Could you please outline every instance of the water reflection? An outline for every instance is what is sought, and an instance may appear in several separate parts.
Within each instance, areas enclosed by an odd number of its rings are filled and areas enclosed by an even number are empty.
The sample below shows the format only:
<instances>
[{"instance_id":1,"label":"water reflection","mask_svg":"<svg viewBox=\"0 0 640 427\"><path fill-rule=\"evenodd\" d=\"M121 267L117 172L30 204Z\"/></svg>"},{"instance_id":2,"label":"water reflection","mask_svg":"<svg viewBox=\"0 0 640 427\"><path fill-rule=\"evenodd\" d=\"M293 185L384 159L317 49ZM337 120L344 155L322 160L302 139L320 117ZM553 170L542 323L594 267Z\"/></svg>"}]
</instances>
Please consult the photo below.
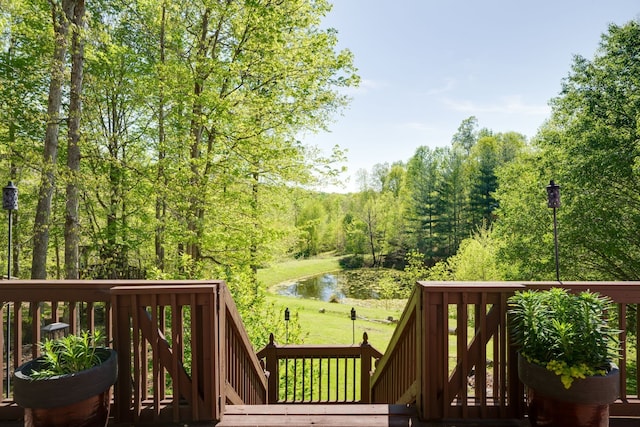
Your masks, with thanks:
<instances>
[{"instance_id":1,"label":"water reflection","mask_svg":"<svg viewBox=\"0 0 640 427\"><path fill-rule=\"evenodd\" d=\"M370 289L364 289L360 286L349 286L346 274L338 272L332 273L325 273L282 286L276 289L278 294L288 296L294 296L302 298L316 299L324 301L335 300L341 300L346 297L359 299L376 298L375 293Z\"/></svg>"}]
</instances>

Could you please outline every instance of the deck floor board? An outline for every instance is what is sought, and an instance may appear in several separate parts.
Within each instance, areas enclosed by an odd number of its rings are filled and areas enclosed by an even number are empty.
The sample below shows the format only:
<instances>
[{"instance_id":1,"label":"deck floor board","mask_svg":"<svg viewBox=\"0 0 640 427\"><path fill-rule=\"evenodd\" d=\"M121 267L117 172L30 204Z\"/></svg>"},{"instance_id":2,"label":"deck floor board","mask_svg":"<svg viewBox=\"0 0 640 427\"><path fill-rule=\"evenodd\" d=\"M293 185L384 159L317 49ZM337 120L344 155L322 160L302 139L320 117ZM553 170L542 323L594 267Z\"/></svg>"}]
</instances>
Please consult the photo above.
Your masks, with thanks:
<instances>
[{"instance_id":1,"label":"deck floor board","mask_svg":"<svg viewBox=\"0 0 640 427\"><path fill-rule=\"evenodd\" d=\"M276 404L274 405L226 405L224 418L216 427L287 427L294 426L357 427L361 426L380 427L433 427L466 426L521 427L528 426L528 422L521 420L512 420L464 422L465 421L427 423L421 422L417 419L415 407L404 405L365 404L332 405L320 404Z\"/></svg>"}]
</instances>

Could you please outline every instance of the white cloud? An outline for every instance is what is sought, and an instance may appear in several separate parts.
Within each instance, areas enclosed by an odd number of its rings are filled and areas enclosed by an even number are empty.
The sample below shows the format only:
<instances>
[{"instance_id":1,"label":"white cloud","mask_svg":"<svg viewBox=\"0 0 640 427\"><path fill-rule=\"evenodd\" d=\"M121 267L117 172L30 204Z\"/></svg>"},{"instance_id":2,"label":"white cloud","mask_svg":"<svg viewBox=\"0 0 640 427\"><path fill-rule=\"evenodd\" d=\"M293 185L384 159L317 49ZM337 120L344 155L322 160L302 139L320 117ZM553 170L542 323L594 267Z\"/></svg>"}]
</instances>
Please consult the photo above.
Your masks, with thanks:
<instances>
[{"instance_id":1,"label":"white cloud","mask_svg":"<svg viewBox=\"0 0 640 427\"><path fill-rule=\"evenodd\" d=\"M414 130L420 132L432 132L437 129L436 128L432 126L425 123L419 122L405 122L407 123L403 123L399 126L400 128Z\"/></svg>"},{"instance_id":2,"label":"white cloud","mask_svg":"<svg viewBox=\"0 0 640 427\"><path fill-rule=\"evenodd\" d=\"M520 95L501 97L496 103L481 104L468 100L455 100L447 98L443 100L444 104L452 110L462 112L469 114L494 113L503 114L514 114L530 116L548 116L551 110L548 105L543 105L527 104L523 102Z\"/></svg>"},{"instance_id":3,"label":"white cloud","mask_svg":"<svg viewBox=\"0 0 640 427\"><path fill-rule=\"evenodd\" d=\"M427 90L426 94L429 96L438 95L452 91L457 86L457 82L456 79L452 78L446 78L443 85L439 87L437 87Z\"/></svg>"}]
</instances>

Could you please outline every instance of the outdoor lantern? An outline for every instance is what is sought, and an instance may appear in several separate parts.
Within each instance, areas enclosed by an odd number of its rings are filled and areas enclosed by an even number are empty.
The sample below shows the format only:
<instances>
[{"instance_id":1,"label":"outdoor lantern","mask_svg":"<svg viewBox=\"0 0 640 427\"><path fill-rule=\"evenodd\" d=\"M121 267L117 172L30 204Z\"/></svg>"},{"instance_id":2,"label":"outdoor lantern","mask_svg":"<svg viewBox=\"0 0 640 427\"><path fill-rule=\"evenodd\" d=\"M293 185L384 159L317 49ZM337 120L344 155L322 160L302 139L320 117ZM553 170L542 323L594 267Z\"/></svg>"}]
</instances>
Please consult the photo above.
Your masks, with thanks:
<instances>
[{"instance_id":1,"label":"outdoor lantern","mask_svg":"<svg viewBox=\"0 0 640 427\"><path fill-rule=\"evenodd\" d=\"M12 238L12 213L18 209L18 190L11 180L3 189L2 196L2 201L3 209L8 210L8 236L7 259L7 280L11 280L11 260ZM6 371L7 385L6 392L8 398L10 387L10 383L11 379L10 372L11 334L11 311L7 305L6 318L7 337L6 344Z\"/></svg>"},{"instance_id":2,"label":"outdoor lantern","mask_svg":"<svg viewBox=\"0 0 640 427\"><path fill-rule=\"evenodd\" d=\"M14 185L12 181L9 181L8 185L3 188L3 209L6 210L13 211L18 209L18 188Z\"/></svg>"},{"instance_id":3,"label":"outdoor lantern","mask_svg":"<svg viewBox=\"0 0 640 427\"><path fill-rule=\"evenodd\" d=\"M355 325L356 315L356 311L354 307L352 307L350 313L350 317L352 321L352 344L356 343L355 342Z\"/></svg>"},{"instance_id":4,"label":"outdoor lantern","mask_svg":"<svg viewBox=\"0 0 640 427\"><path fill-rule=\"evenodd\" d=\"M560 207L560 186L556 184L552 179L547 187L546 186L548 198L548 207L553 209L554 242L555 246L555 257L556 277L557 281L560 281L559 266L558 235L557 226L557 220L556 209Z\"/></svg>"},{"instance_id":5,"label":"outdoor lantern","mask_svg":"<svg viewBox=\"0 0 640 427\"><path fill-rule=\"evenodd\" d=\"M548 198L548 208L560 208L560 186L556 184L552 179L547 187L546 186Z\"/></svg>"},{"instance_id":6,"label":"outdoor lantern","mask_svg":"<svg viewBox=\"0 0 640 427\"><path fill-rule=\"evenodd\" d=\"M284 313L284 317L286 328L286 332L285 341L288 345L288 326L290 318L290 312L288 307L286 307Z\"/></svg>"}]
</instances>

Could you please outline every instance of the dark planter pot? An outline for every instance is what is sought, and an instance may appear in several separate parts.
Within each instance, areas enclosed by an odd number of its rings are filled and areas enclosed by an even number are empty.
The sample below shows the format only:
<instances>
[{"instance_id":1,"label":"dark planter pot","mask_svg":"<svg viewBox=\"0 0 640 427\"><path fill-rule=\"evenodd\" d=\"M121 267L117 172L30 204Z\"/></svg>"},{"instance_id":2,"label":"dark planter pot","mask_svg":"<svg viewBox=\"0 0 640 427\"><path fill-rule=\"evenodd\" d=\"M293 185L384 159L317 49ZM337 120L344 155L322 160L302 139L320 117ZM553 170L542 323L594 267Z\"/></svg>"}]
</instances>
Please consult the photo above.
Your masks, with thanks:
<instances>
[{"instance_id":1,"label":"dark planter pot","mask_svg":"<svg viewBox=\"0 0 640 427\"><path fill-rule=\"evenodd\" d=\"M530 363L523 357L519 355L518 364L518 372L520 380L527 388L528 415L532 426L559 427L609 427L609 405L619 397L620 377L619 370L615 367L605 376L594 376L583 379L575 379L570 388L566 389L562 383L559 376L542 366Z\"/></svg>"},{"instance_id":2,"label":"dark planter pot","mask_svg":"<svg viewBox=\"0 0 640 427\"><path fill-rule=\"evenodd\" d=\"M103 353L101 357L104 362L93 368L73 374L63 375L41 380L32 380L29 375L41 362L40 358L25 363L14 372L13 384L14 390L14 399L17 404L25 409L24 427L105 427L108 421L110 405L110 389L117 379L117 354L113 349L101 348L96 351Z\"/></svg>"}]
</instances>

